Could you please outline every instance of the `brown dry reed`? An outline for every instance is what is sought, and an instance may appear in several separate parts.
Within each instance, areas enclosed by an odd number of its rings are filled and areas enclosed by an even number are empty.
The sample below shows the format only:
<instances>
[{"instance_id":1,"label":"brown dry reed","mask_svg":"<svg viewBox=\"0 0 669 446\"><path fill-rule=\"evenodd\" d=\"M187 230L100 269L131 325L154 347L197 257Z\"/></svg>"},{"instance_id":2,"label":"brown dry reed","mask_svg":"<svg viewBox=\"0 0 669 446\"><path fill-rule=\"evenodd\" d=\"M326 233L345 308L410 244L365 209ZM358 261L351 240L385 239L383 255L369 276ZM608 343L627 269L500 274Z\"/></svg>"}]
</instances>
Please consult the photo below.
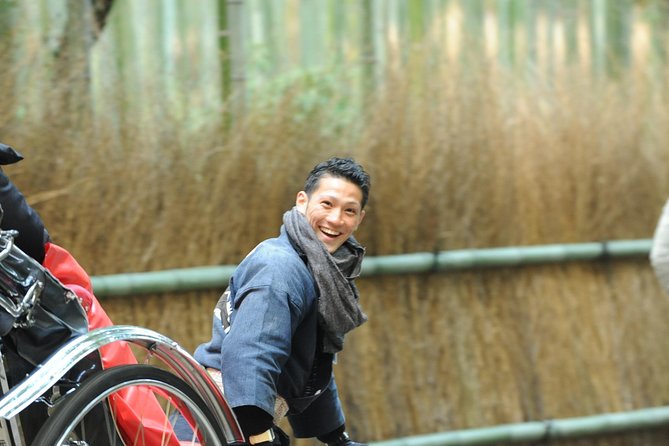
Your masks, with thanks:
<instances>
[{"instance_id":1,"label":"brown dry reed","mask_svg":"<svg viewBox=\"0 0 669 446\"><path fill-rule=\"evenodd\" d=\"M221 122L192 132L163 110L135 121L132 103L109 105L111 112L93 115L84 95L74 102L69 86L34 78L23 87L8 70L0 76L0 86L8 93L0 110L1 139L25 153L25 161L5 168L43 217L55 242L69 248L92 275L236 263L258 242L277 233L282 213L292 205L307 173L316 162L333 155L353 155L372 174L373 186L366 219L357 234L372 256L436 250L650 238L662 204L669 195L669 76L638 67L615 79L595 78L584 68L565 69L549 76L527 76L502 69L493 61L474 61L467 65L431 62L417 53L408 70L393 69L356 130L326 137L320 130L334 119L326 106L305 116L297 104L299 83L273 107L250 107L245 117L228 126L227 110L221 110ZM656 281L645 258L360 279L359 283L369 322L348 337L336 371L350 432L357 438L372 440L492 425L629 410L669 403L669 300ZM211 310L221 290L103 299L103 304L116 323L143 325L164 333L191 349L209 338ZM581 445L663 444L667 432L645 433L553 443ZM34 104L19 96L22 88L31 91ZM342 95L352 86L342 85Z\"/></svg>"}]
</instances>

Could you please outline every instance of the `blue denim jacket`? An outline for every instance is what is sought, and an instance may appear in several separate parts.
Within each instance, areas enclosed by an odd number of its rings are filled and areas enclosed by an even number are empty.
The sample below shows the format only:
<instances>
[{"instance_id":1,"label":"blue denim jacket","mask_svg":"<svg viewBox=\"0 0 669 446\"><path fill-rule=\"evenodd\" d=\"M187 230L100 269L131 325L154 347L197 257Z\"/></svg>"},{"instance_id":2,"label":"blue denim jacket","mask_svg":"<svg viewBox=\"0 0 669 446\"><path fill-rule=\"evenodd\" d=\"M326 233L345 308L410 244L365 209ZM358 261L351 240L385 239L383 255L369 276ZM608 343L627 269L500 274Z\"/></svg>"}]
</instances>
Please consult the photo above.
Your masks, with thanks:
<instances>
[{"instance_id":1,"label":"blue denim jacket","mask_svg":"<svg viewBox=\"0 0 669 446\"><path fill-rule=\"evenodd\" d=\"M327 434L343 424L344 418L334 378L331 371L332 358L328 356L329 366L324 388L309 396L304 395L311 374L317 346L317 288L313 277L303 259L293 246L282 228L281 236L261 242L241 263L231 278L228 310L230 314L229 329L225 329L219 315L214 315L212 339L196 349L194 356L203 366L216 368L222 371L226 399L232 407L254 405L273 415L275 398L278 393L288 401L290 408L288 417L295 436L305 438Z\"/></svg>"}]
</instances>

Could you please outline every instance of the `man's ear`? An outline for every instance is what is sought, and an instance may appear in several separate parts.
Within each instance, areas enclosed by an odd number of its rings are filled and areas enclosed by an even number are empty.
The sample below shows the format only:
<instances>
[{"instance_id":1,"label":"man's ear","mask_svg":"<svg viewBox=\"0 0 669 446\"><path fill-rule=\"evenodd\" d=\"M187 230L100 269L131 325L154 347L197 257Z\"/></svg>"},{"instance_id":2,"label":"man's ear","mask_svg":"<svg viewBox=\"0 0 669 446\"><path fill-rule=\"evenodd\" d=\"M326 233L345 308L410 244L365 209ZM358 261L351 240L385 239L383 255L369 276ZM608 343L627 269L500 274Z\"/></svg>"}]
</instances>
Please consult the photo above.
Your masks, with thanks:
<instances>
[{"instance_id":1,"label":"man's ear","mask_svg":"<svg viewBox=\"0 0 669 446\"><path fill-rule=\"evenodd\" d=\"M301 191L297 193L295 205L299 212L303 213L301 214L306 214L306 210L308 202L308 196L306 192L305 191Z\"/></svg>"},{"instance_id":2,"label":"man's ear","mask_svg":"<svg viewBox=\"0 0 669 446\"><path fill-rule=\"evenodd\" d=\"M359 226L362 222L364 219L365 215L365 211L364 209L360 211L360 216L359 220L356 225L355 230L357 230Z\"/></svg>"}]
</instances>

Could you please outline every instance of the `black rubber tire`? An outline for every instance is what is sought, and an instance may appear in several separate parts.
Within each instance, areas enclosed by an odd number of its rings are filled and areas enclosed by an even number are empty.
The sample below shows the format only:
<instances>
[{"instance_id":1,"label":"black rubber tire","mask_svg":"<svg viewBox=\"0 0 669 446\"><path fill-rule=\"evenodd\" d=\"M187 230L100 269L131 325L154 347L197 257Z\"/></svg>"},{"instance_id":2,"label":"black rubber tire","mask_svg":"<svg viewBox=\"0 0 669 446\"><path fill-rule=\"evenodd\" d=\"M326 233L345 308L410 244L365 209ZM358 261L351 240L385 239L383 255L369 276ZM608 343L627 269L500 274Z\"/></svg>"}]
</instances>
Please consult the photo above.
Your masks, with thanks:
<instances>
[{"instance_id":1,"label":"black rubber tire","mask_svg":"<svg viewBox=\"0 0 669 446\"><path fill-rule=\"evenodd\" d=\"M169 372L153 366L137 364L114 367L100 372L86 380L78 389L67 396L57 406L35 438L34 445L68 445L72 444L107 445L128 445L122 441L114 423L109 421L113 418L107 398L116 391L138 386L156 388L183 404L196 420L199 426L201 445L226 445L221 428L217 425L215 417L198 394L180 378ZM71 432L79 432L73 438L83 443L71 442L67 439ZM79 433L82 425L86 430L85 438ZM134 444L145 444L141 442Z\"/></svg>"}]
</instances>

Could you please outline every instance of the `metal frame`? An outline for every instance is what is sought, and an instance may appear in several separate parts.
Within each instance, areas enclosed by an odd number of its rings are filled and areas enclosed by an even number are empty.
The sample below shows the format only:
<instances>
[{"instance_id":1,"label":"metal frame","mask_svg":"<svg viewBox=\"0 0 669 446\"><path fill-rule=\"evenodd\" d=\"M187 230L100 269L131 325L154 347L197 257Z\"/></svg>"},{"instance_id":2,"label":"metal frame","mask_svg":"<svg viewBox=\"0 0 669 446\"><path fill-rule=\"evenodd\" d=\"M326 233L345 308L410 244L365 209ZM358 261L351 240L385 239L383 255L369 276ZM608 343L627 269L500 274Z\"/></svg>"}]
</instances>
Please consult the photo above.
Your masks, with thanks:
<instances>
[{"instance_id":1,"label":"metal frame","mask_svg":"<svg viewBox=\"0 0 669 446\"><path fill-rule=\"evenodd\" d=\"M59 379L77 363L91 353L106 345L120 341L126 341L144 348L167 365L173 373L182 379L201 396L222 428L228 444L244 443L244 437L233 413L219 389L202 366L176 342L161 334L142 327L119 325L94 330L69 341L56 351L33 372L21 382L9 390L0 400L0 417L11 420L41 395L55 385Z\"/></svg>"}]
</instances>

